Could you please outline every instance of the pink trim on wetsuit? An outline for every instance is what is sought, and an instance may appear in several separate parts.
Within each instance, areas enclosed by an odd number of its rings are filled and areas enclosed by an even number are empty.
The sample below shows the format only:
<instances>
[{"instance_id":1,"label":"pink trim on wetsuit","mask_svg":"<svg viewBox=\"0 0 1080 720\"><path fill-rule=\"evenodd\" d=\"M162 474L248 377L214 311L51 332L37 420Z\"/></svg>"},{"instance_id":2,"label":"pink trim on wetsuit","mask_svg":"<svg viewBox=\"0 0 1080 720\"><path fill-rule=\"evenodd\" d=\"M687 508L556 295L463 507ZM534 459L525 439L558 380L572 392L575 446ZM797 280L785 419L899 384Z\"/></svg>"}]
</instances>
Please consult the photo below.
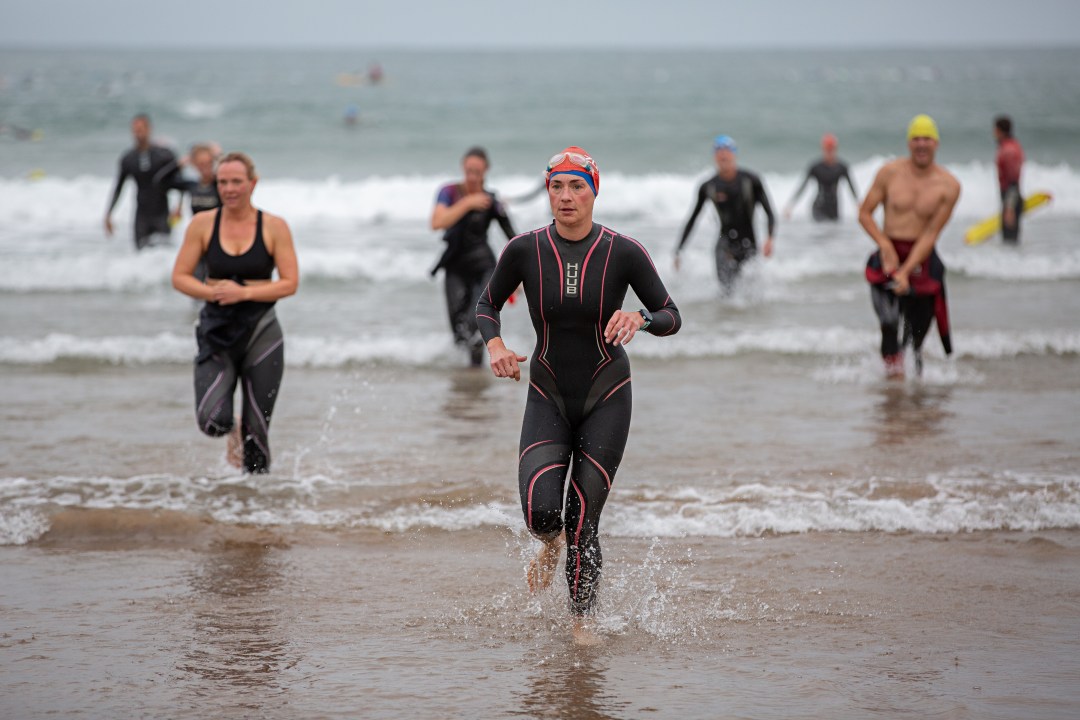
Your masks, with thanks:
<instances>
[{"instance_id":1,"label":"pink trim on wetsuit","mask_svg":"<svg viewBox=\"0 0 1080 720\"><path fill-rule=\"evenodd\" d=\"M538 446L554 442L554 440L542 440L544 441L539 441L529 446L523 451L519 457L519 464L523 459L525 455L532 449Z\"/></svg>"},{"instance_id":2,"label":"pink trim on wetsuit","mask_svg":"<svg viewBox=\"0 0 1080 720\"><path fill-rule=\"evenodd\" d=\"M552 464L545 467L538 471L530 480L527 496L527 509L528 523L529 527L533 527L532 514L532 502L533 490L535 483L539 477L551 469L568 467L565 463L561 464Z\"/></svg>"},{"instance_id":3,"label":"pink trim on wetsuit","mask_svg":"<svg viewBox=\"0 0 1080 720\"><path fill-rule=\"evenodd\" d=\"M604 468L593 458L583 451L580 453L591 462L601 473L605 481L606 487L610 490L612 484L610 477Z\"/></svg>"},{"instance_id":4,"label":"pink trim on wetsuit","mask_svg":"<svg viewBox=\"0 0 1080 720\"><path fill-rule=\"evenodd\" d=\"M555 372L545 357L548 346L548 339L549 327L544 315L543 304L543 283L542 260L540 252L539 231L534 235L535 240L539 278L538 287L539 302L538 302L540 314L543 325L543 343L541 351L536 359L544 365L554 379L556 377Z\"/></svg>"},{"instance_id":5,"label":"pink trim on wetsuit","mask_svg":"<svg viewBox=\"0 0 1080 720\"><path fill-rule=\"evenodd\" d=\"M571 477L571 485L575 491L579 498L580 512L575 533L574 545L578 548L575 566L575 570L574 581L572 589L572 594L577 600L578 592L578 587L581 571L581 559L583 552L580 546L580 538L586 511L586 501L583 494L577 484L575 479Z\"/></svg>"},{"instance_id":6,"label":"pink trim on wetsuit","mask_svg":"<svg viewBox=\"0 0 1080 720\"><path fill-rule=\"evenodd\" d=\"M606 395L604 397L601 402L605 401L626 384L631 382L631 378L627 378L616 386Z\"/></svg>"}]
</instances>

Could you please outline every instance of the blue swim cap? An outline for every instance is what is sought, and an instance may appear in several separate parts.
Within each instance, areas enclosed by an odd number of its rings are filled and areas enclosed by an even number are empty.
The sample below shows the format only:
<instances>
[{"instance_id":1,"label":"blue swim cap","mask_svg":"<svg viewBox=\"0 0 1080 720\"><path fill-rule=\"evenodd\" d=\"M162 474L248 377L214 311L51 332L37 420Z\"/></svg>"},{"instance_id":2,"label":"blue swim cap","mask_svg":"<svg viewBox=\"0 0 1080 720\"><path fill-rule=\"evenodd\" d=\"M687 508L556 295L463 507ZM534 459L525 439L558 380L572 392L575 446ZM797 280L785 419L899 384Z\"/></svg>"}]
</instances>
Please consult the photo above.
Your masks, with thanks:
<instances>
[{"instance_id":1,"label":"blue swim cap","mask_svg":"<svg viewBox=\"0 0 1080 720\"><path fill-rule=\"evenodd\" d=\"M714 150L727 149L734 153L738 152L736 143L733 138L728 135L717 135L714 140Z\"/></svg>"}]
</instances>

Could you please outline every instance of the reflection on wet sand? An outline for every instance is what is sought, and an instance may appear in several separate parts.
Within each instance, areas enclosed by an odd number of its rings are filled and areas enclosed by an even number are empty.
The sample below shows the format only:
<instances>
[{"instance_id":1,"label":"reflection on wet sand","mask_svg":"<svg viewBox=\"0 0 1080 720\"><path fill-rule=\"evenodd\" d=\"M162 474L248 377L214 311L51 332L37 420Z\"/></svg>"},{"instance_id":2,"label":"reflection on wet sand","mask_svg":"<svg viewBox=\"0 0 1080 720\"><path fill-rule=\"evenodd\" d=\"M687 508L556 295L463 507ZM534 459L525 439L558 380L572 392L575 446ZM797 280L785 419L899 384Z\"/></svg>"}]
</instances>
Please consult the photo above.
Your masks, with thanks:
<instances>
[{"instance_id":1,"label":"reflection on wet sand","mask_svg":"<svg viewBox=\"0 0 1080 720\"><path fill-rule=\"evenodd\" d=\"M277 548L265 543L252 541L227 541L208 551L204 562L195 568L191 578L193 635L190 646L177 668L201 681L217 681L211 684L196 682L192 692L218 695L224 703L228 703L228 689L257 691L258 695L250 697L251 707L262 707L268 697L287 692L288 684L279 682L279 673L296 664L298 658L289 658L280 597L285 582L280 562L275 556ZM239 700L246 707L249 701Z\"/></svg>"},{"instance_id":2,"label":"reflection on wet sand","mask_svg":"<svg viewBox=\"0 0 1080 720\"><path fill-rule=\"evenodd\" d=\"M952 394L952 387L927 387L920 384L913 387L903 384L889 384L880 388L880 396L874 406L869 420L874 437L874 445L880 447L895 447L922 440L941 432L943 423L955 414L948 409Z\"/></svg>"},{"instance_id":3,"label":"reflection on wet sand","mask_svg":"<svg viewBox=\"0 0 1080 720\"><path fill-rule=\"evenodd\" d=\"M609 720L623 717L631 703L615 697L608 679L609 668L606 661L606 650L602 647L576 647L571 650L560 652L539 662L533 660L528 689L519 690L521 713L516 713L528 717L561 718L580 720Z\"/></svg>"},{"instance_id":4,"label":"reflection on wet sand","mask_svg":"<svg viewBox=\"0 0 1080 720\"><path fill-rule=\"evenodd\" d=\"M492 385L494 379L486 368L460 368L449 373L450 384L441 407L443 413L449 421L442 434L448 438L461 441L475 441L478 426L496 420L498 413L494 400L486 396Z\"/></svg>"}]
</instances>

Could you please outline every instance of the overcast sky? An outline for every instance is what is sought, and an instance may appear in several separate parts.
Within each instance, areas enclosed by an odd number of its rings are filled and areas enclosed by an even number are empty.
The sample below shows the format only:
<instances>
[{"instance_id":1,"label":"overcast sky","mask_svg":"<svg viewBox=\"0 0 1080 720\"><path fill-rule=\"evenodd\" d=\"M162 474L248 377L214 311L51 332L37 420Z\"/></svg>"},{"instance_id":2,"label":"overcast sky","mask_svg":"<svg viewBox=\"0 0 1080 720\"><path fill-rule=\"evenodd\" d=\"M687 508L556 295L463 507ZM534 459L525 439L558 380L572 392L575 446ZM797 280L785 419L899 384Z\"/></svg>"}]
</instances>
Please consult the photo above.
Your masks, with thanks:
<instances>
[{"instance_id":1,"label":"overcast sky","mask_svg":"<svg viewBox=\"0 0 1080 720\"><path fill-rule=\"evenodd\" d=\"M866 0L479 0L188 0L177 2L122 0L26 0L7 2L0 16L0 46L185 47L399 47L406 48L547 47L807 47L1029 45L1080 45L1080 0L909 0L886 2Z\"/></svg>"}]
</instances>

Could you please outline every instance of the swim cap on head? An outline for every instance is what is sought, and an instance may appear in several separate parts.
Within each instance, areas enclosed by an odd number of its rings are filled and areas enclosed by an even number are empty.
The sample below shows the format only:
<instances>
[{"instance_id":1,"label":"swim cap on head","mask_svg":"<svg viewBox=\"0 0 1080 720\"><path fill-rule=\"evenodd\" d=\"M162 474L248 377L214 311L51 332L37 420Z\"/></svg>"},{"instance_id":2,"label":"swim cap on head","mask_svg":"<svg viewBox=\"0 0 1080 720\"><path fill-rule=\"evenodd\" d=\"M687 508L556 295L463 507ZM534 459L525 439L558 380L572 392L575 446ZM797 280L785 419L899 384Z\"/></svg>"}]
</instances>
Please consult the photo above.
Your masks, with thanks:
<instances>
[{"instance_id":1,"label":"swim cap on head","mask_svg":"<svg viewBox=\"0 0 1080 720\"><path fill-rule=\"evenodd\" d=\"M930 138L936 141L940 140L938 129L934 120L929 116L925 114L921 114L914 117L909 124L907 134L907 139L910 140L914 138Z\"/></svg>"},{"instance_id":2,"label":"swim cap on head","mask_svg":"<svg viewBox=\"0 0 1080 720\"><path fill-rule=\"evenodd\" d=\"M586 181L595 196L598 192L600 181L599 170L594 160L588 153L578 146L569 146L553 156L548 162L546 176L546 185L550 186L552 176L559 174L568 174L580 177Z\"/></svg>"},{"instance_id":3,"label":"swim cap on head","mask_svg":"<svg viewBox=\"0 0 1080 720\"><path fill-rule=\"evenodd\" d=\"M821 143L822 148L827 150L836 149L838 142L836 136L830 133L827 133L822 136Z\"/></svg>"},{"instance_id":4,"label":"swim cap on head","mask_svg":"<svg viewBox=\"0 0 1080 720\"><path fill-rule=\"evenodd\" d=\"M729 150L734 153L738 152L736 143L733 138L727 135L717 135L714 140L714 151L724 149Z\"/></svg>"}]
</instances>

